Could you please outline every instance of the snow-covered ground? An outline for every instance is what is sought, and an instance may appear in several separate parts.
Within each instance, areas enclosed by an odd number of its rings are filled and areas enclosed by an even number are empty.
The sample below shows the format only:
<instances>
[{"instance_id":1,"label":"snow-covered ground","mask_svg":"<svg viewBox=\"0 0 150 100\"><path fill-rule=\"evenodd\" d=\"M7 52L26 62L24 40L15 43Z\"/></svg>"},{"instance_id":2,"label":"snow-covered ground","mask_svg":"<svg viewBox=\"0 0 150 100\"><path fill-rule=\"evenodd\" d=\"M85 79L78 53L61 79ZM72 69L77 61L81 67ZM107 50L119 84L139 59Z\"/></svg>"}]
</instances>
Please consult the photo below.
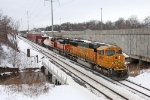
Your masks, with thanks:
<instances>
[{"instance_id":1,"label":"snow-covered ground","mask_svg":"<svg viewBox=\"0 0 150 100\"><path fill-rule=\"evenodd\" d=\"M0 96L1 98L0 100L99 100L100 98L98 99L94 98L94 94L93 97L92 97L88 95L82 95L85 93L82 93L77 89L69 85L65 86L67 85L55 86L55 88L52 84L46 83L41 84L43 85L37 84L36 84L29 86L25 84L24 84L20 86L22 90L18 91L18 87L14 85L10 85L4 86L5 85L0 85L0 94L1 92ZM36 92L31 90L32 89L35 89L36 88L37 91ZM34 87L36 86L34 85L40 86L38 87ZM47 90L45 92L45 86ZM30 89L31 91L29 92ZM101 100L103 100L102 98Z\"/></svg>"},{"instance_id":2,"label":"snow-covered ground","mask_svg":"<svg viewBox=\"0 0 150 100\"><path fill-rule=\"evenodd\" d=\"M0 100L43 100L41 99L46 100L104 100L106 99L102 96L99 96L95 94L94 94L89 90L81 86L74 81L73 80L70 76L66 76L68 77L68 81L72 81L69 83L73 83L71 85L67 85L55 86L55 88L53 84L46 83L42 83L45 85L40 85L39 89L36 90L39 92L33 92L26 89L28 89L34 87L36 85L29 86L25 84L22 84L21 86L23 91L19 91L14 89L14 87L18 87L14 85L10 85L4 86L5 85L0 85ZM24 68L23 64L24 63L29 63L25 68L28 67L41 67L42 58L43 56L40 52L36 51L29 45L22 40L18 39L18 44L20 52L20 56L21 55L23 56L19 58L22 63L18 64L19 67L19 64L21 68ZM130 77L128 78L129 80L141 85L145 87L150 88L150 71L147 70L142 74L135 77ZM0 66L4 66L13 67L9 60L7 58L2 61ZM31 56L32 56L30 59L26 57L26 54L27 48L30 48ZM11 53L9 52L14 50L8 49L6 46L2 46L6 53L9 54ZM38 64L34 63L35 57L37 54L40 62ZM45 93L43 89L46 87L48 89ZM32 65L30 62L33 60L33 61ZM55 67L54 64L53 67ZM35 94L38 93L40 94ZM3 63L4 62L6 63ZM32 94L34 95L31 95Z\"/></svg>"},{"instance_id":3,"label":"snow-covered ground","mask_svg":"<svg viewBox=\"0 0 150 100\"><path fill-rule=\"evenodd\" d=\"M138 84L145 87L150 89L150 70L144 70L146 71L141 74L135 77L130 77L127 79Z\"/></svg>"}]
</instances>

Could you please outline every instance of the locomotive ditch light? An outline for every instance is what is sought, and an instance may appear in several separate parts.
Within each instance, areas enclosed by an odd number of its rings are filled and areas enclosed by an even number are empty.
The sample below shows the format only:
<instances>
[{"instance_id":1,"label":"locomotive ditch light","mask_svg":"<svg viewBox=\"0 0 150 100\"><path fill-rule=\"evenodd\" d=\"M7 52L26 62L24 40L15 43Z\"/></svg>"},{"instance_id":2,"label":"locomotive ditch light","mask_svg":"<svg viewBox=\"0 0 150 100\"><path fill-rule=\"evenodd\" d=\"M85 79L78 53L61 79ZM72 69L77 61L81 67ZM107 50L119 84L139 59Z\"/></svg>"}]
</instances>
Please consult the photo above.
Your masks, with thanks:
<instances>
[{"instance_id":1,"label":"locomotive ditch light","mask_svg":"<svg viewBox=\"0 0 150 100\"><path fill-rule=\"evenodd\" d=\"M120 60L120 55L119 58Z\"/></svg>"}]
</instances>

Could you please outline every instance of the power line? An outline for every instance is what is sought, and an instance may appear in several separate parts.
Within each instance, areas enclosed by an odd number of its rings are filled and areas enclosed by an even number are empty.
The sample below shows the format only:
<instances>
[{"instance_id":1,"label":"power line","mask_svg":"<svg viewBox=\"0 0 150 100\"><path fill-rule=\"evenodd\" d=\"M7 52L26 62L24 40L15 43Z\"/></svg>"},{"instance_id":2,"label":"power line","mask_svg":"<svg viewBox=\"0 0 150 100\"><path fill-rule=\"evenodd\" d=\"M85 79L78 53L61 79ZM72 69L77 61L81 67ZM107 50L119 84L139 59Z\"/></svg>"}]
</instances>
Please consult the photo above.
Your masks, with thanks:
<instances>
[{"instance_id":1,"label":"power line","mask_svg":"<svg viewBox=\"0 0 150 100\"><path fill-rule=\"evenodd\" d=\"M56 8L54 8L54 11L61 6L65 5L75 0L68 1L68 2L66 2L60 5L60 3L59 0L58 1L59 2L59 6L56 7ZM32 18L32 20L35 19L36 17L38 17L37 15L41 14L42 15L41 12L43 13L45 11L46 8L44 9L44 11L42 9L36 16ZM47 7L48 8L49 6ZM43 11L43 12L42 12ZM48 14L49 15L49 14ZM46 15L47 16L47 15ZM43 18L42 19L43 19Z\"/></svg>"},{"instance_id":2,"label":"power line","mask_svg":"<svg viewBox=\"0 0 150 100\"><path fill-rule=\"evenodd\" d=\"M69 1L62 4L60 4L59 0L58 0L59 4L59 6L58 6L53 10L55 10L61 6L62 6L74 1L74 0ZM46 15L42 18L37 21L40 21L44 19L44 18L50 15L50 13ZM41 11L32 19L32 20L40 16L37 15L39 15ZM42 9L43 12L42 13L46 10L43 11ZM50 1L52 2L52 0ZM52 4L53 3L51 3L51 4ZM47 6L47 8L48 8L48 7ZM42 15L42 14L41 13L41 15ZM52 23L53 23L53 22L52 21Z\"/></svg>"},{"instance_id":3,"label":"power line","mask_svg":"<svg viewBox=\"0 0 150 100\"><path fill-rule=\"evenodd\" d=\"M60 5L61 6L62 6L74 1L75 0L71 0L71 1L66 2Z\"/></svg>"},{"instance_id":4,"label":"power line","mask_svg":"<svg viewBox=\"0 0 150 100\"><path fill-rule=\"evenodd\" d=\"M50 13L46 15L37 21L40 21L45 18L49 16L51 13Z\"/></svg>"},{"instance_id":5,"label":"power line","mask_svg":"<svg viewBox=\"0 0 150 100\"><path fill-rule=\"evenodd\" d=\"M39 11L37 9L41 3L42 0L40 0L37 5L33 11L32 12L31 10L32 14L36 12L37 11Z\"/></svg>"},{"instance_id":6,"label":"power line","mask_svg":"<svg viewBox=\"0 0 150 100\"><path fill-rule=\"evenodd\" d=\"M62 4L60 4L59 0L58 0L59 4L59 6L58 6L53 10L55 10L61 6L63 6L69 3L75 1L73 0L69 1Z\"/></svg>"},{"instance_id":7,"label":"power line","mask_svg":"<svg viewBox=\"0 0 150 100\"><path fill-rule=\"evenodd\" d=\"M33 1L32 5L28 11L30 11L34 4L36 0L34 0L34 3Z\"/></svg>"},{"instance_id":8,"label":"power line","mask_svg":"<svg viewBox=\"0 0 150 100\"><path fill-rule=\"evenodd\" d=\"M33 20L38 17L40 17L37 15L41 14L41 16L43 12L44 14L45 9L46 9L50 6L48 6L44 9L43 9L36 14L32 19Z\"/></svg>"}]
</instances>

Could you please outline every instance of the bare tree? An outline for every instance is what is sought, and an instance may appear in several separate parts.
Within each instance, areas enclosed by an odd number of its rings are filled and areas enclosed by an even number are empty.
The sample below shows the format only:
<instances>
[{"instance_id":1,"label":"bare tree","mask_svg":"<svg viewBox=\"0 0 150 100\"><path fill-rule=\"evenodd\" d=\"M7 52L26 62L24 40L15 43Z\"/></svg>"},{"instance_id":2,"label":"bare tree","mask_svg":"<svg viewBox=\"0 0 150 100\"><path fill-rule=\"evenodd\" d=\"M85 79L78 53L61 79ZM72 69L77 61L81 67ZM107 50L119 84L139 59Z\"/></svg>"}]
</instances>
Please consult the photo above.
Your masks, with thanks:
<instances>
[{"instance_id":1,"label":"bare tree","mask_svg":"<svg viewBox=\"0 0 150 100\"><path fill-rule=\"evenodd\" d=\"M147 16L144 20L145 27L146 25L147 27L150 23L150 16Z\"/></svg>"},{"instance_id":2,"label":"bare tree","mask_svg":"<svg viewBox=\"0 0 150 100\"><path fill-rule=\"evenodd\" d=\"M136 15L133 15L128 19L131 25L131 28L137 28L139 24L138 20Z\"/></svg>"},{"instance_id":3,"label":"bare tree","mask_svg":"<svg viewBox=\"0 0 150 100\"><path fill-rule=\"evenodd\" d=\"M10 28L9 24L11 20L11 18L5 15L4 17L1 12L1 16L0 20L1 18L0 22L0 26L1 30L0 33L0 37L3 37L1 39L7 43L8 44L7 38L8 40L7 35L9 32Z\"/></svg>"},{"instance_id":4,"label":"bare tree","mask_svg":"<svg viewBox=\"0 0 150 100\"><path fill-rule=\"evenodd\" d=\"M129 20L126 20L125 23L126 28L129 29L131 28L131 25Z\"/></svg>"},{"instance_id":5,"label":"bare tree","mask_svg":"<svg viewBox=\"0 0 150 100\"><path fill-rule=\"evenodd\" d=\"M124 28L125 22L124 18L120 17L115 23L115 25L117 29L121 29Z\"/></svg>"},{"instance_id":6,"label":"bare tree","mask_svg":"<svg viewBox=\"0 0 150 100\"><path fill-rule=\"evenodd\" d=\"M106 30L111 30L113 28L113 24L110 20L106 22Z\"/></svg>"},{"instance_id":7,"label":"bare tree","mask_svg":"<svg viewBox=\"0 0 150 100\"><path fill-rule=\"evenodd\" d=\"M11 33L13 36L14 37L18 34L18 30L20 25L19 21L11 21L11 23L12 33Z\"/></svg>"},{"instance_id":8,"label":"bare tree","mask_svg":"<svg viewBox=\"0 0 150 100\"><path fill-rule=\"evenodd\" d=\"M15 68L17 57L17 53L15 53L19 50L18 49L16 38L17 33L18 35L18 31L19 25L20 27L19 21L14 22L16 21L12 21L11 24L12 31L11 35L13 36L13 41L14 55L14 60L13 65Z\"/></svg>"}]
</instances>

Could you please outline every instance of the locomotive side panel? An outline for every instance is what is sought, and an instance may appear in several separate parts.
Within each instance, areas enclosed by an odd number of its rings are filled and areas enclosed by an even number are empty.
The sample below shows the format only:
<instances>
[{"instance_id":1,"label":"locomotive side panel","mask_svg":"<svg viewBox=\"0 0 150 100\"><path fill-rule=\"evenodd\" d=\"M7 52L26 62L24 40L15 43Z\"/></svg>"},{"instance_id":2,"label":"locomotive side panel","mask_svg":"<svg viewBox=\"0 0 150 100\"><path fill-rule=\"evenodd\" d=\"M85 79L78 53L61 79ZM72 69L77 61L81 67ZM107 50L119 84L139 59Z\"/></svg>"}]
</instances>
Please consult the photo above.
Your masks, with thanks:
<instances>
[{"instance_id":1,"label":"locomotive side panel","mask_svg":"<svg viewBox=\"0 0 150 100\"><path fill-rule=\"evenodd\" d=\"M91 60L91 61L96 62L96 52L94 52L94 49L87 48L86 51L86 59Z\"/></svg>"},{"instance_id":2,"label":"locomotive side panel","mask_svg":"<svg viewBox=\"0 0 150 100\"><path fill-rule=\"evenodd\" d=\"M69 52L70 50L70 44L65 44L65 51Z\"/></svg>"},{"instance_id":3,"label":"locomotive side panel","mask_svg":"<svg viewBox=\"0 0 150 100\"><path fill-rule=\"evenodd\" d=\"M78 50L77 52L78 48L77 46L71 46L71 53L75 55L79 54L78 53Z\"/></svg>"}]
</instances>

